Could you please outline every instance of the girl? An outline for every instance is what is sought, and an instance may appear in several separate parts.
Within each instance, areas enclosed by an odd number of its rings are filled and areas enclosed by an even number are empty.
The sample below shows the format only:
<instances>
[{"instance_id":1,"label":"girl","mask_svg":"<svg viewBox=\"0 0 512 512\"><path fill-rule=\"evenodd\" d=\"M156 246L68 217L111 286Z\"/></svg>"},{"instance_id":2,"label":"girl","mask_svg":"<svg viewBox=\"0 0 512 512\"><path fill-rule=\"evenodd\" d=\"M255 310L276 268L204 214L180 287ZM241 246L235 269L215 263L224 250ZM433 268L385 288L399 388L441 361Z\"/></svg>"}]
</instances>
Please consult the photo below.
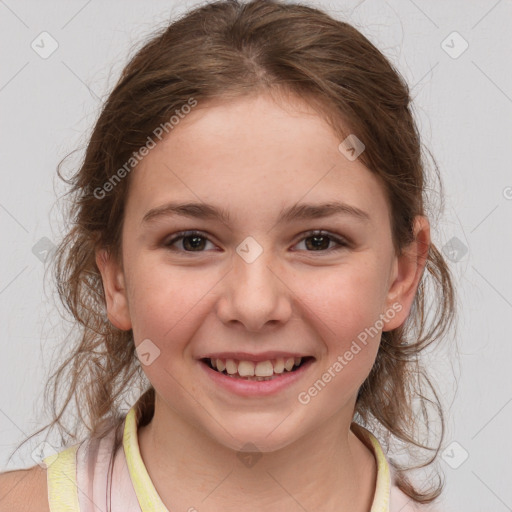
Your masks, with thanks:
<instances>
[{"instance_id":1,"label":"girl","mask_svg":"<svg viewBox=\"0 0 512 512\"><path fill-rule=\"evenodd\" d=\"M81 168L70 181L73 225L58 249L55 267L59 293L81 329L71 354L55 374L55 397L62 382L69 388L65 402L51 424L62 428L61 417L73 398L87 435L62 440L64 449L41 444L41 467L4 474L6 511L31 503L43 511L236 511L422 511L440 495L443 483L421 489L404 474L413 464L400 464L387 454L390 434L404 443L435 451L423 467L435 461L443 440L443 416L433 387L433 403L438 405L442 435L435 449L422 444L420 426L431 421L422 387L423 371L418 355L446 332L455 314L452 281L447 265L431 239L424 198L425 177L418 131L412 117L407 85L386 59L358 30L312 7L272 0L228 1L209 3L186 14L148 42L129 63L106 103L93 131ZM433 285L433 314L427 318L427 284ZM143 387L134 405L128 394Z\"/></svg>"}]
</instances>

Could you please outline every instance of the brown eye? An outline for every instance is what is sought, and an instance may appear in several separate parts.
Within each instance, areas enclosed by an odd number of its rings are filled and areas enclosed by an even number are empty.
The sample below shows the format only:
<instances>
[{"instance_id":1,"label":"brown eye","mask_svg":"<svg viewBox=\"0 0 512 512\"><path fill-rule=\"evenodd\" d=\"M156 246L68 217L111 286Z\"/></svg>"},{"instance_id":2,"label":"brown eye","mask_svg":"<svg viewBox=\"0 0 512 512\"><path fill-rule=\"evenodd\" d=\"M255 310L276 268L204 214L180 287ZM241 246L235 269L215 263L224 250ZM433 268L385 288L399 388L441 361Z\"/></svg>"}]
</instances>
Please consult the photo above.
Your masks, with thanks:
<instances>
[{"instance_id":1,"label":"brown eye","mask_svg":"<svg viewBox=\"0 0 512 512\"><path fill-rule=\"evenodd\" d=\"M305 233L300 243L304 242L305 246L305 251L310 252L329 253L333 251L337 251L348 247L349 243L343 238L324 231L313 231ZM213 244L204 233L197 231L185 231L176 234L169 240L162 245L174 252L191 253L195 252L198 253L205 252L207 243Z\"/></svg>"},{"instance_id":2,"label":"brown eye","mask_svg":"<svg viewBox=\"0 0 512 512\"><path fill-rule=\"evenodd\" d=\"M169 248L174 251L181 251L173 247L178 241L182 240L181 247L185 252L203 252L205 245L209 239L200 232L189 231L179 233L174 237L170 240L164 243L164 246Z\"/></svg>"},{"instance_id":3,"label":"brown eye","mask_svg":"<svg viewBox=\"0 0 512 512\"><path fill-rule=\"evenodd\" d=\"M314 231L306 233L306 235L301 241L305 241L306 252L329 252L339 250L350 245L345 240L339 237L323 231ZM334 242L336 246L329 248L329 245Z\"/></svg>"}]
</instances>

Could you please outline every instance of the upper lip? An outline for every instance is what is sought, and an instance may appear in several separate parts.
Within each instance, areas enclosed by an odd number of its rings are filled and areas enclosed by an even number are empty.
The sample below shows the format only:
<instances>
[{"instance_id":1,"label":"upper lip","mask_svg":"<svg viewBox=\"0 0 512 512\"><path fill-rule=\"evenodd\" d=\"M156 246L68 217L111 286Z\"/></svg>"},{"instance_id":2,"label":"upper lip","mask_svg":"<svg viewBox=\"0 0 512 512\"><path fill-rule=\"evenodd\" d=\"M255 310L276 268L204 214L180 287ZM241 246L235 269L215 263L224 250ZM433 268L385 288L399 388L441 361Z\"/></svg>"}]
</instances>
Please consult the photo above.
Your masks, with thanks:
<instances>
[{"instance_id":1,"label":"upper lip","mask_svg":"<svg viewBox=\"0 0 512 512\"><path fill-rule=\"evenodd\" d=\"M313 357L306 354L293 352L277 351L269 351L256 354L245 352L217 352L204 355L199 358L200 359L208 358L215 359L226 359L254 361L265 361L280 358L303 357Z\"/></svg>"}]
</instances>

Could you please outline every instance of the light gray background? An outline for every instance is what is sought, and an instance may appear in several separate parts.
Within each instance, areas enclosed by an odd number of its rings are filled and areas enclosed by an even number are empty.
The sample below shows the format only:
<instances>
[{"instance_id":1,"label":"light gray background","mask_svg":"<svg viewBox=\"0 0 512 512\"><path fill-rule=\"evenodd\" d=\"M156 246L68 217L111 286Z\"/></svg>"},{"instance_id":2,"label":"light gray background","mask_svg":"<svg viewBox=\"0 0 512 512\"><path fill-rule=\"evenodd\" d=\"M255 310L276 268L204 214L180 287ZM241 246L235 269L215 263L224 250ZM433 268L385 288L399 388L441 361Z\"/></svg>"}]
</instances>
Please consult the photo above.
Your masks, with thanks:
<instances>
[{"instance_id":1,"label":"light gray background","mask_svg":"<svg viewBox=\"0 0 512 512\"><path fill-rule=\"evenodd\" d=\"M410 84L423 141L431 149L442 171L447 205L438 223L432 226L434 241L441 248L456 236L463 250L452 254L450 265L456 277L461 306L457 339L445 339L444 346L432 356L431 367L447 407L448 432L440 465L446 477L444 510L503 512L512 509L511 460L512 387L511 383L512 343L510 320L512 313L512 180L510 148L512 140L511 1L473 1L368 0L313 3L354 24L392 60ZM6 465L8 456L23 437L41 427L49 417L41 411L43 386L55 350L64 343L68 328L54 310L51 282L43 287L44 265L32 248L44 237L56 242L61 235L59 211L53 204L65 189L56 176L56 165L67 153L85 144L101 105L134 47L171 16L198 2L145 1L0 1L0 105L1 111L0 222L2 238L0 281L0 311L1 333L0 440L1 471L35 465L29 453L42 439L37 436ZM42 45L40 33L46 31L59 43L56 51L45 60L31 48L31 43ZM458 56L464 42L455 31L470 45ZM79 162L81 151L72 160ZM459 357L453 348L458 343Z\"/></svg>"}]
</instances>

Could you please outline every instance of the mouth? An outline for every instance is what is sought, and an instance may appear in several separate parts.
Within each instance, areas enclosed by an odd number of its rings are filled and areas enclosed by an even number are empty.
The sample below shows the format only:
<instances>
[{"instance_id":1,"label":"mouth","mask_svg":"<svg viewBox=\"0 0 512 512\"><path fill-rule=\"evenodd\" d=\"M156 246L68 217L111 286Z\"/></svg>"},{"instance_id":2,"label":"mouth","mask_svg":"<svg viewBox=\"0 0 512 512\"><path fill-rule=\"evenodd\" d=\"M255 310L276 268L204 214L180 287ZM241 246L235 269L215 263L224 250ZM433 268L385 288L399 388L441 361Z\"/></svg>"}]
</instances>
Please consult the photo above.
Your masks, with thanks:
<instances>
[{"instance_id":1,"label":"mouth","mask_svg":"<svg viewBox=\"0 0 512 512\"><path fill-rule=\"evenodd\" d=\"M209 368L222 375L236 379L250 381L267 381L276 379L295 372L302 367L315 359L312 355L302 357L280 357L263 361L254 361L233 359L213 358L203 358L199 360Z\"/></svg>"}]
</instances>

